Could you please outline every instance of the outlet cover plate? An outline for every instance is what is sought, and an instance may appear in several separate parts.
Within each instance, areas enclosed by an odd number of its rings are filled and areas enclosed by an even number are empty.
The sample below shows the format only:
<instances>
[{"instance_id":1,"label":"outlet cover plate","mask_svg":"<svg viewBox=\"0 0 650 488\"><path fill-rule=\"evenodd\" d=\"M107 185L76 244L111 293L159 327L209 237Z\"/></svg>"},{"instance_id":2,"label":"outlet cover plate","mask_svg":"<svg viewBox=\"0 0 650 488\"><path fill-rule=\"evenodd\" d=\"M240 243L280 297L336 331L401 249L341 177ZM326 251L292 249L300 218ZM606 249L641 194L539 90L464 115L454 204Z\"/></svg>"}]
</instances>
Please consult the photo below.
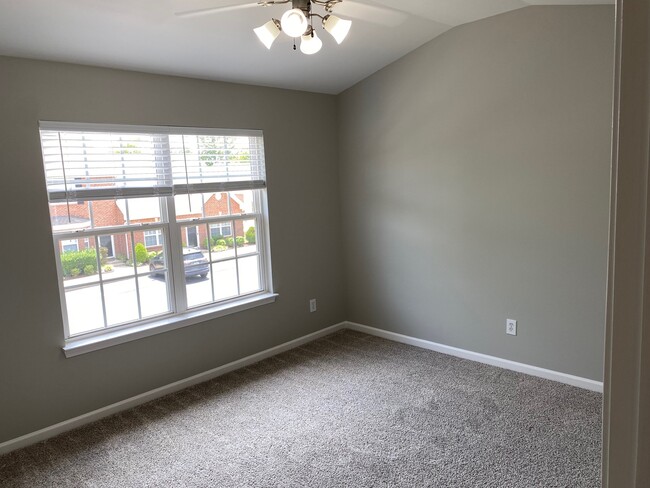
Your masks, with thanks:
<instances>
[{"instance_id":1,"label":"outlet cover plate","mask_svg":"<svg viewBox=\"0 0 650 488\"><path fill-rule=\"evenodd\" d=\"M517 334L517 320L509 319L507 319L506 324L506 334L516 336Z\"/></svg>"}]
</instances>

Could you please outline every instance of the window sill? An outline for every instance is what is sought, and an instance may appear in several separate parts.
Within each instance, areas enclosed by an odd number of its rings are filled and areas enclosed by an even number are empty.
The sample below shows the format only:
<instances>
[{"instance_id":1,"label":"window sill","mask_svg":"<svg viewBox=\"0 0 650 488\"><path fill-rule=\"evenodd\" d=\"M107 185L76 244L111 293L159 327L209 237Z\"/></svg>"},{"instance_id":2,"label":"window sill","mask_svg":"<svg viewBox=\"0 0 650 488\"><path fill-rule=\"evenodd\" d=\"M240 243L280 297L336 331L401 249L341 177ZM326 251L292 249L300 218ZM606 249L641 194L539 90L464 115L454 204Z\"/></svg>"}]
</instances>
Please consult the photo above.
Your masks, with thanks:
<instances>
[{"instance_id":1,"label":"window sill","mask_svg":"<svg viewBox=\"0 0 650 488\"><path fill-rule=\"evenodd\" d=\"M150 336L192 325L209 320L275 302L278 295L274 293L265 293L240 300L235 303L230 303L205 309L190 311L184 314L165 318L157 321L117 330L110 330L103 334L85 338L73 338L67 341L63 348L66 358L72 357Z\"/></svg>"}]
</instances>

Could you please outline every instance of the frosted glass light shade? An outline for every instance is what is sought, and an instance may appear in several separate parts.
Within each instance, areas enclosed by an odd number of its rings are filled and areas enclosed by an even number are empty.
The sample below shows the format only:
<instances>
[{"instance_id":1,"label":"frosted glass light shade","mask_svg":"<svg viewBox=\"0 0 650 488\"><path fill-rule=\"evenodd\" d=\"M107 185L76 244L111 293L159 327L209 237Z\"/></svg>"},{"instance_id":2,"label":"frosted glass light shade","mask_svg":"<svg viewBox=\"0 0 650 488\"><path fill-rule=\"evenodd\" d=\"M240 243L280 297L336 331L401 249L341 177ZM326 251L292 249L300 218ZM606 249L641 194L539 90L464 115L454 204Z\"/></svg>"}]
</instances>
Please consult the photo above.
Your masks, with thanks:
<instances>
[{"instance_id":1,"label":"frosted glass light shade","mask_svg":"<svg viewBox=\"0 0 650 488\"><path fill-rule=\"evenodd\" d=\"M255 33L261 42L269 49L270 49L273 43L280 33L281 32L274 20L272 20L259 27L254 29Z\"/></svg>"},{"instance_id":2,"label":"frosted glass light shade","mask_svg":"<svg viewBox=\"0 0 650 488\"><path fill-rule=\"evenodd\" d=\"M322 42L315 32L313 32L313 37L312 34L303 35L300 47L301 52L308 55L314 54L321 50L322 46Z\"/></svg>"},{"instance_id":3,"label":"frosted glass light shade","mask_svg":"<svg viewBox=\"0 0 650 488\"><path fill-rule=\"evenodd\" d=\"M297 9L291 9L284 13L281 19L281 23L282 31L290 37L300 37L305 33L308 27L308 21L302 10L295 8Z\"/></svg>"},{"instance_id":4,"label":"frosted glass light shade","mask_svg":"<svg viewBox=\"0 0 650 488\"><path fill-rule=\"evenodd\" d=\"M323 25L326 31L330 33L334 38L338 44L341 44L348 34L351 27L352 22L348 20L344 20L337 17L333 15L327 15L323 20Z\"/></svg>"}]
</instances>

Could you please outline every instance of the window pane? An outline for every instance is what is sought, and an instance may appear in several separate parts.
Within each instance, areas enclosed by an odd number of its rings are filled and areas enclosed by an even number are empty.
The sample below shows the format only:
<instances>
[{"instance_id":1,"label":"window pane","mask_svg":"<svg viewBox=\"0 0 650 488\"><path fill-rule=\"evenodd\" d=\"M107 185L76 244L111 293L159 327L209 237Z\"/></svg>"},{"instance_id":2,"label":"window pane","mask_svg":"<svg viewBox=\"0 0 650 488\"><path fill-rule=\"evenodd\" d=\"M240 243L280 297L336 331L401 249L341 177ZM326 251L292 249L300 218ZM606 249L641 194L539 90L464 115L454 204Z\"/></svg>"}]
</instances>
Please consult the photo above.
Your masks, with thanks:
<instances>
[{"instance_id":1,"label":"window pane","mask_svg":"<svg viewBox=\"0 0 650 488\"><path fill-rule=\"evenodd\" d=\"M257 237L257 229L255 220L243 220L235 221L237 252L238 256L251 254L257 252L257 247L256 243Z\"/></svg>"},{"instance_id":2,"label":"window pane","mask_svg":"<svg viewBox=\"0 0 650 488\"><path fill-rule=\"evenodd\" d=\"M201 248L207 250L205 246L207 235L207 229L205 225L189 225L181 227L181 239L183 248L198 249L201 245Z\"/></svg>"},{"instance_id":3,"label":"window pane","mask_svg":"<svg viewBox=\"0 0 650 488\"><path fill-rule=\"evenodd\" d=\"M223 222L221 223L210 224L209 229L210 227L210 235L212 239L216 240L231 236L233 235L233 230L231 222Z\"/></svg>"},{"instance_id":4,"label":"window pane","mask_svg":"<svg viewBox=\"0 0 650 488\"><path fill-rule=\"evenodd\" d=\"M233 297L238 295L237 280L237 276L235 260L225 261L212 264L212 279L214 290L215 300L221 300Z\"/></svg>"},{"instance_id":5,"label":"window pane","mask_svg":"<svg viewBox=\"0 0 650 488\"><path fill-rule=\"evenodd\" d=\"M168 294L167 273L161 273L159 274L146 276L138 278L138 283L139 287L142 318L146 318L157 315L168 313L171 309L168 299Z\"/></svg>"},{"instance_id":6,"label":"window pane","mask_svg":"<svg viewBox=\"0 0 650 488\"><path fill-rule=\"evenodd\" d=\"M131 224L154 223L165 221L161 216L161 198L132 198L130 199L119 199L115 201L117 206L123 215L126 223Z\"/></svg>"},{"instance_id":7,"label":"window pane","mask_svg":"<svg viewBox=\"0 0 650 488\"><path fill-rule=\"evenodd\" d=\"M164 276L164 272L168 270L168 266L167 259L166 255L164 251L160 251L154 256L149 258L149 271L155 274L153 276Z\"/></svg>"},{"instance_id":8,"label":"window pane","mask_svg":"<svg viewBox=\"0 0 650 488\"><path fill-rule=\"evenodd\" d=\"M101 235L97 238L100 244L100 255L102 267L102 276L103 280L108 280L121 277L134 276L135 272L133 263L134 255L130 232L128 233L121 233Z\"/></svg>"},{"instance_id":9,"label":"window pane","mask_svg":"<svg viewBox=\"0 0 650 488\"><path fill-rule=\"evenodd\" d=\"M67 290L65 294L69 332L71 336L103 328L104 322L100 286L96 285L72 290Z\"/></svg>"},{"instance_id":10,"label":"window pane","mask_svg":"<svg viewBox=\"0 0 650 488\"><path fill-rule=\"evenodd\" d=\"M185 195L181 194L175 196L176 217L178 221L189 220L199 218L226 216L230 214L230 205L228 201L228 192L221 193L210 193Z\"/></svg>"},{"instance_id":11,"label":"window pane","mask_svg":"<svg viewBox=\"0 0 650 488\"><path fill-rule=\"evenodd\" d=\"M228 202L228 195L227 191L222 193L209 193L203 195L204 207L204 217L216 217L230 214L231 212L232 202Z\"/></svg>"},{"instance_id":12,"label":"window pane","mask_svg":"<svg viewBox=\"0 0 650 488\"><path fill-rule=\"evenodd\" d=\"M93 228L114 227L131 224L162 222L160 198L134 198L128 199L86 201L72 201L68 203L56 203L50 204L50 217L54 233L67 232Z\"/></svg>"},{"instance_id":13,"label":"window pane","mask_svg":"<svg viewBox=\"0 0 650 488\"><path fill-rule=\"evenodd\" d=\"M244 190L240 191L236 191L230 192L231 214L236 215L244 213L254 213L258 211L256 208L254 194L255 196L254 190Z\"/></svg>"},{"instance_id":14,"label":"window pane","mask_svg":"<svg viewBox=\"0 0 650 488\"><path fill-rule=\"evenodd\" d=\"M255 212L255 205L254 192L251 190L242 190L244 191L214 193L192 194L189 195L185 194L175 195L175 202L177 221L190 220L200 218L209 218Z\"/></svg>"},{"instance_id":15,"label":"window pane","mask_svg":"<svg viewBox=\"0 0 650 488\"><path fill-rule=\"evenodd\" d=\"M202 279L200 276L188 276L186 279L186 288L188 307L193 307L209 303L213 301L211 286L211 279L207 277Z\"/></svg>"},{"instance_id":16,"label":"window pane","mask_svg":"<svg viewBox=\"0 0 650 488\"><path fill-rule=\"evenodd\" d=\"M95 238L93 237L87 239L83 238L58 241L61 265L65 287L90 284L99 282L97 255L95 247Z\"/></svg>"},{"instance_id":17,"label":"window pane","mask_svg":"<svg viewBox=\"0 0 650 488\"><path fill-rule=\"evenodd\" d=\"M93 227L97 228L119 226L126 224L126 200L101 200L88 202Z\"/></svg>"},{"instance_id":18,"label":"window pane","mask_svg":"<svg viewBox=\"0 0 650 488\"><path fill-rule=\"evenodd\" d=\"M210 237L211 253L211 260L215 261L235 258L235 253L234 247L235 245L235 241L233 233L234 227L234 223L230 221L214 224L208 224L208 228L212 237Z\"/></svg>"},{"instance_id":19,"label":"window pane","mask_svg":"<svg viewBox=\"0 0 650 488\"><path fill-rule=\"evenodd\" d=\"M103 288L108 326L134 321L139 319L138 306L135 279L128 279L104 284Z\"/></svg>"},{"instance_id":20,"label":"window pane","mask_svg":"<svg viewBox=\"0 0 650 488\"><path fill-rule=\"evenodd\" d=\"M70 202L70 204L62 203L53 203L49 204L50 216L53 233L69 232L92 228L91 223L88 202Z\"/></svg>"},{"instance_id":21,"label":"window pane","mask_svg":"<svg viewBox=\"0 0 650 488\"><path fill-rule=\"evenodd\" d=\"M260 290L259 261L258 256L252 256L244 258L238 260L239 276L240 294L245 294Z\"/></svg>"},{"instance_id":22,"label":"window pane","mask_svg":"<svg viewBox=\"0 0 650 488\"><path fill-rule=\"evenodd\" d=\"M149 259L153 256L152 252L158 253L163 250L164 246L164 235L162 229L157 229L153 230L146 230L141 233L136 231L134 236L137 241L143 241L145 247L149 254Z\"/></svg>"}]
</instances>

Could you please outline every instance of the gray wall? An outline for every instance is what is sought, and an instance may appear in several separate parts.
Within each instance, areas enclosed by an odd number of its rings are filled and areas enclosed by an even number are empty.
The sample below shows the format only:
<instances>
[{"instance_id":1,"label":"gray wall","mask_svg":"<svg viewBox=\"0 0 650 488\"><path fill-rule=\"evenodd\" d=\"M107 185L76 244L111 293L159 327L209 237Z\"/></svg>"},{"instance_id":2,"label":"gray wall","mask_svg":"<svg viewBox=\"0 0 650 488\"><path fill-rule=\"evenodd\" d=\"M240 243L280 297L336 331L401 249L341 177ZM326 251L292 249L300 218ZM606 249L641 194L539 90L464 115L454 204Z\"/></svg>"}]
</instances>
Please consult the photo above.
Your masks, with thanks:
<instances>
[{"instance_id":1,"label":"gray wall","mask_svg":"<svg viewBox=\"0 0 650 488\"><path fill-rule=\"evenodd\" d=\"M529 7L453 29L343 93L339 98L339 141L343 227L347 282L347 318L353 321L449 345L597 380L602 380L608 235L614 20L613 6L585 7ZM519 320L519 335L511 338L504 333L506 317Z\"/></svg>"},{"instance_id":2,"label":"gray wall","mask_svg":"<svg viewBox=\"0 0 650 488\"><path fill-rule=\"evenodd\" d=\"M334 97L305 93L0 57L0 194L2 234L0 241L0 271L2 275L0 342L0 438L1 442L198 373L342 321L344 317L339 229L338 184L336 169L336 106ZM38 131L38 120L56 120L84 122L246 128L264 129L266 147L274 285L280 297L274 304L65 360L62 350L63 332ZM295 107L308 107L316 116L307 124L295 118ZM308 298L318 298L318 313L308 313Z\"/></svg>"}]
</instances>

